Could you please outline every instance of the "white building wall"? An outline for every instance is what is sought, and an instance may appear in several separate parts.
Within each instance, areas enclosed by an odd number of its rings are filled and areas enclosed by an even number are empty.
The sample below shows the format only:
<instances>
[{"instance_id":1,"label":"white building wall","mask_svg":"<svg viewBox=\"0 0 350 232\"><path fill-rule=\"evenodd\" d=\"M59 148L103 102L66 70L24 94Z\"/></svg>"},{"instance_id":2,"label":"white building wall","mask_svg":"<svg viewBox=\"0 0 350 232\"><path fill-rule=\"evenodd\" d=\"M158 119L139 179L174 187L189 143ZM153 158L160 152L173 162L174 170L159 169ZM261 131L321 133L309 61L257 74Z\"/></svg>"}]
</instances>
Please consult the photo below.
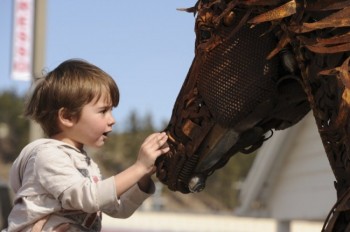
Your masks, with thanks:
<instances>
[{"instance_id":1,"label":"white building wall","mask_svg":"<svg viewBox=\"0 0 350 232\"><path fill-rule=\"evenodd\" d=\"M279 168L279 172L271 188L267 202L267 206L272 218L283 220L324 220L332 207L336 200L336 193L333 183L335 179L330 166L326 155L312 114L308 114L297 126L294 138L290 138L290 144L286 149L281 151L287 153Z\"/></svg>"}]
</instances>

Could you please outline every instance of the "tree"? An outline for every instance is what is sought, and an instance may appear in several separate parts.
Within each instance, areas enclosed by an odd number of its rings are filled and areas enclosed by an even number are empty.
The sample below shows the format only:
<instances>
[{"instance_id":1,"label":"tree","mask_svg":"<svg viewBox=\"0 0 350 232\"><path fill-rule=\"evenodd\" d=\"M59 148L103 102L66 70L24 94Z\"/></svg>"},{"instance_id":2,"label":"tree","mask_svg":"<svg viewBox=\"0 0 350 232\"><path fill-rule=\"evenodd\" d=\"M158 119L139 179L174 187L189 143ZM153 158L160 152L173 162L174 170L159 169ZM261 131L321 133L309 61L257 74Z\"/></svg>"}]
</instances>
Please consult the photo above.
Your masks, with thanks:
<instances>
[{"instance_id":1,"label":"tree","mask_svg":"<svg viewBox=\"0 0 350 232\"><path fill-rule=\"evenodd\" d=\"M23 117L24 98L18 95L11 91L7 91L0 93L0 152L0 159L5 162L10 162L14 160L18 155L23 146L28 143L29 135L29 121Z\"/></svg>"}]
</instances>

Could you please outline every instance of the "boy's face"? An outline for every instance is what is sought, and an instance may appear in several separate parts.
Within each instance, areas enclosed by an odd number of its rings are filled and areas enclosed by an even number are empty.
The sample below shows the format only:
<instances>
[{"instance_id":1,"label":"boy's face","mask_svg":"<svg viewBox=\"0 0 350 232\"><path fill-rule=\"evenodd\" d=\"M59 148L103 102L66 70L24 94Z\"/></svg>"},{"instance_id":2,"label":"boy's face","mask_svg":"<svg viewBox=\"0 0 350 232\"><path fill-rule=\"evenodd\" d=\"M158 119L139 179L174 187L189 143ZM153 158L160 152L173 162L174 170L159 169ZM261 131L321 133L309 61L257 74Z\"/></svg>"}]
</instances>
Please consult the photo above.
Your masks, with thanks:
<instances>
[{"instance_id":1,"label":"boy's face","mask_svg":"<svg viewBox=\"0 0 350 232\"><path fill-rule=\"evenodd\" d=\"M107 138L108 133L112 131L112 126L116 123L112 114L112 107L108 100L107 95L103 94L97 101L97 98L94 99L89 103L83 107L80 118L75 122L71 129L70 138L75 146L78 148L81 148L85 145L96 147L101 147L104 143Z\"/></svg>"}]
</instances>

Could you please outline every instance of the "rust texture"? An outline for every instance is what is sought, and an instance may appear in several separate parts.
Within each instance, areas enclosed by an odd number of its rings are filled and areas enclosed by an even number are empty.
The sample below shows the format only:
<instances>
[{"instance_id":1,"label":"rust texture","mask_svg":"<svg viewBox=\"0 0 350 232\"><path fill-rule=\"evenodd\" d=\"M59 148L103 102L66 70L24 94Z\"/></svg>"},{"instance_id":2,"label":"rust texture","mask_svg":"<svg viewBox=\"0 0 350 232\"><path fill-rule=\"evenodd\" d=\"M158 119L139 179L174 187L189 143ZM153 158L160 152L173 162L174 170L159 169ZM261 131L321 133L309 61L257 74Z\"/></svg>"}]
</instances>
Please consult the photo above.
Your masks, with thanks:
<instances>
[{"instance_id":1,"label":"rust texture","mask_svg":"<svg viewBox=\"0 0 350 232\"><path fill-rule=\"evenodd\" d=\"M226 164L230 157L237 153L251 153L261 146L271 135L272 130L283 130L298 123L308 112L312 110L328 159L336 180L337 201L325 221L323 231L350 231L350 148L349 133L350 81L349 77L350 43L350 1L316 0L279 0L200 0L194 6L183 10L195 14L195 56L184 83L175 103L171 119L166 129L169 137L170 152L157 160L157 177L172 190L185 193L201 191L205 186L205 180L212 173Z\"/></svg>"}]
</instances>

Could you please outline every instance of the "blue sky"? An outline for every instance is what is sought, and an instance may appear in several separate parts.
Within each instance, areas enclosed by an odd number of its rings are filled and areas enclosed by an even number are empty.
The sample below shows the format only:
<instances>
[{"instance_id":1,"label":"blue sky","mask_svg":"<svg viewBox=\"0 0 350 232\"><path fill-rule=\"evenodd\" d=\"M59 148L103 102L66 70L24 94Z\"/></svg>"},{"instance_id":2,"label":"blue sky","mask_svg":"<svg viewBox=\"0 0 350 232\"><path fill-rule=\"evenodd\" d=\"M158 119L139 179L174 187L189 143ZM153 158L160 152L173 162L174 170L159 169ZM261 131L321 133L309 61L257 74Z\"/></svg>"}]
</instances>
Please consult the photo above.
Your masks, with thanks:
<instances>
[{"instance_id":1,"label":"blue sky","mask_svg":"<svg viewBox=\"0 0 350 232\"><path fill-rule=\"evenodd\" d=\"M82 58L98 66L113 76L119 87L121 94L120 105L113 111L117 121L116 129L125 127L126 120L131 111L135 111L141 116L152 114L154 123L157 127L170 118L174 102L187 73L194 55L194 18L193 14L175 10L178 8L192 7L196 0L174 0L128 1L106 0L101 1L93 0L47 0L46 56L44 70L51 70L64 60L72 58ZM11 47L13 11L13 0L0 0L0 91L13 90L21 94L25 94L31 83L20 81L12 81L10 75Z\"/></svg>"}]
</instances>

